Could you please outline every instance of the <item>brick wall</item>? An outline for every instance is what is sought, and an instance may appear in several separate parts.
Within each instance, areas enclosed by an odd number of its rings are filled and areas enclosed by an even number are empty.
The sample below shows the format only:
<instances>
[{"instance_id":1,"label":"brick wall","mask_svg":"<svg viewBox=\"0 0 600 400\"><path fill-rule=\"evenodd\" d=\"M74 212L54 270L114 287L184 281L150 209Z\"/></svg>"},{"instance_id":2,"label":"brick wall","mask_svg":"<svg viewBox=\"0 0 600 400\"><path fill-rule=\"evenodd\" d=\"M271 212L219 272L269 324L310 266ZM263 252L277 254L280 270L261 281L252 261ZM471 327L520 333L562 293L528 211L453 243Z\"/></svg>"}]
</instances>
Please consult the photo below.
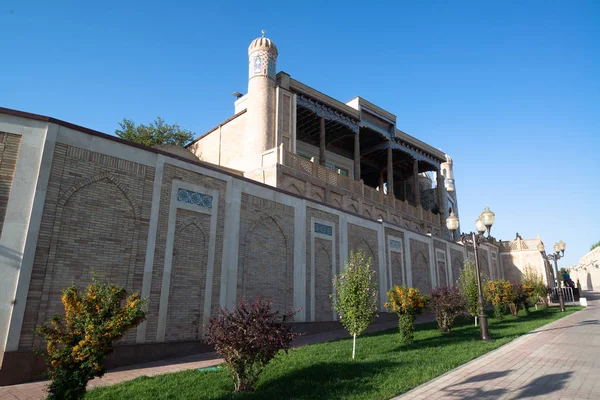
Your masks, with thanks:
<instances>
[{"instance_id":1,"label":"brick wall","mask_svg":"<svg viewBox=\"0 0 600 400\"><path fill-rule=\"evenodd\" d=\"M490 265L488 256L488 252L487 250L480 247L478 247L477 250L480 269L481 273L487 277L489 278L493 275L490 270Z\"/></svg>"},{"instance_id":2,"label":"brick wall","mask_svg":"<svg viewBox=\"0 0 600 400\"><path fill-rule=\"evenodd\" d=\"M389 288L382 288L382 290L388 290L395 285L407 285L406 274L407 276L406 265L406 256L403 248L401 253L397 252L390 252L391 256L389 261L391 269L391 279ZM389 246L389 242L388 237L391 236L402 239L404 241L404 232L385 227L385 238L386 254L388 254Z\"/></svg>"},{"instance_id":3,"label":"brick wall","mask_svg":"<svg viewBox=\"0 0 600 400\"><path fill-rule=\"evenodd\" d=\"M207 268L208 248L210 229L210 215L202 214L188 210L178 209L177 212L170 286L167 319L167 328L165 336L165 341L198 339L201 335L204 312L205 288Z\"/></svg>"},{"instance_id":4,"label":"brick wall","mask_svg":"<svg viewBox=\"0 0 600 400\"><path fill-rule=\"evenodd\" d=\"M245 113L229 119L225 123L192 144L189 148L194 154L202 160L218 165L239 170L243 170L246 163L244 149L245 141L240 139L244 136L247 114Z\"/></svg>"},{"instance_id":5,"label":"brick wall","mask_svg":"<svg viewBox=\"0 0 600 400\"><path fill-rule=\"evenodd\" d=\"M237 291L239 296L249 299L259 296L272 299L274 309L282 311L289 311L293 306L293 277L294 209L290 207L268 200L242 193L240 240Z\"/></svg>"},{"instance_id":6,"label":"brick wall","mask_svg":"<svg viewBox=\"0 0 600 400\"><path fill-rule=\"evenodd\" d=\"M2 231L5 215L13 179L21 140L21 136L0 132L0 235Z\"/></svg>"},{"instance_id":7,"label":"brick wall","mask_svg":"<svg viewBox=\"0 0 600 400\"><path fill-rule=\"evenodd\" d=\"M433 240L434 250L443 250L444 252L444 256L438 255L438 251L434 251L436 263L438 282L437 286L443 286L448 287L452 286L452 282L449 282L448 279L447 269L449 264L449 260L447 260L446 251L446 244L437 240Z\"/></svg>"},{"instance_id":8,"label":"brick wall","mask_svg":"<svg viewBox=\"0 0 600 400\"><path fill-rule=\"evenodd\" d=\"M459 279L461 270L462 270L463 265L464 261L464 256L462 251L457 250L451 247L450 252L450 253L452 268L454 283Z\"/></svg>"},{"instance_id":9,"label":"brick wall","mask_svg":"<svg viewBox=\"0 0 600 400\"><path fill-rule=\"evenodd\" d=\"M91 272L95 271L98 277L124 286L130 291L141 291L146 240L151 202L147 195L151 193L155 169L141 165L58 143L55 150L33 268L20 343L20 347L30 348L34 344L39 344L40 340L33 337L33 329L53 315L63 312L60 296L60 291L72 282L82 288L91 282ZM133 330L122 340L129 343L136 338Z\"/></svg>"},{"instance_id":10,"label":"brick wall","mask_svg":"<svg viewBox=\"0 0 600 400\"><path fill-rule=\"evenodd\" d=\"M367 256L372 258L372 266L376 268L379 264L378 253L378 247L377 234L375 230L352 224L348 224L348 237L349 251L363 250Z\"/></svg>"},{"instance_id":11,"label":"brick wall","mask_svg":"<svg viewBox=\"0 0 600 400\"><path fill-rule=\"evenodd\" d=\"M354 251L363 250L367 257L372 259L371 267L379 272L378 244L376 231L360 226L352 224L348 224L347 228L348 230L348 248L349 252Z\"/></svg>"},{"instance_id":12,"label":"brick wall","mask_svg":"<svg viewBox=\"0 0 600 400\"><path fill-rule=\"evenodd\" d=\"M324 239L315 238L315 321L332 321L332 306L330 296L332 292L332 242Z\"/></svg>"},{"instance_id":13,"label":"brick wall","mask_svg":"<svg viewBox=\"0 0 600 400\"><path fill-rule=\"evenodd\" d=\"M411 260L412 268L412 276L413 286L419 289L423 293L430 293L432 289L431 273L429 268L430 262L428 248L428 244L423 242L412 239L410 239Z\"/></svg>"},{"instance_id":14,"label":"brick wall","mask_svg":"<svg viewBox=\"0 0 600 400\"><path fill-rule=\"evenodd\" d=\"M141 291L155 175L155 168L57 142L52 164L19 347L26 349L41 342L33 336L33 329L54 314L61 312L60 291L72 281L82 288L89 283L92 269L102 278L124 286L130 291ZM211 218L209 214L180 209L175 210L175 230L172 265L167 297L165 341L195 340L200 337L206 301L210 301L211 314L216 313L220 305L221 271L223 252L224 221L226 212L227 181L170 164L167 159L162 171L155 246L151 277L145 342L154 342L157 338L159 312L168 235L173 181L180 181L218 192L213 273L210 299L205 299ZM294 207L242 193L240 214L237 283L236 295L251 298L258 295L271 298L276 309L287 311L294 306ZM331 320L332 258L338 271L340 258L339 215L306 207L307 238L306 263L315 258L315 320ZM410 239L411 254L393 253L388 262L391 269L390 285L406 283L407 256L412 258L413 285L428 293L431 289L428 244ZM377 231L355 224L347 224L348 251L361 249L372 259L374 268L379 268L379 253ZM310 244L311 217L335 223L332 241L317 239ZM311 320L311 277L307 272L306 299L307 319ZM389 235L405 239L403 231L385 227L385 247ZM122 343L135 343L136 331L130 331ZM0 169L7 164L0 160Z\"/></svg>"},{"instance_id":15,"label":"brick wall","mask_svg":"<svg viewBox=\"0 0 600 400\"><path fill-rule=\"evenodd\" d=\"M330 261L334 255L335 257L336 263L340 260L339 231L337 228L339 225L339 216L337 215L328 213L311 207L307 207L306 212L306 260L307 265L306 288L306 316L307 320L311 320L312 301L311 296L312 284L311 282L310 263L312 252L315 254L315 271L318 264L316 255L319 250L319 247L311 244L311 232L313 232L314 228L311 224L312 217L313 218L319 219L331 222L335 225L336 229L333 230L333 239L337 245L336 246L336 254L331 254L333 250L328 250L330 257ZM321 252L320 256L323 261L324 256ZM325 287L322 283L318 283L320 287ZM340 272L338 267L336 264L336 271ZM329 315L329 320L331 320L331 311ZM329 262L330 268L331 271L331 262ZM330 242L330 247L332 247Z\"/></svg>"},{"instance_id":16,"label":"brick wall","mask_svg":"<svg viewBox=\"0 0 600 400\"><path fill-rule=\"evenodd\" d=\"M151 342L156 341L158 317L162 285L169 220L169 213L171 205L171 193L174 179L201 186L219 192L215 247L215 256L212 283L211 313L216 313L219 308L220 284L223 247L224 220L225 214L226 182L218 179L169 164L164 164L160 198L160 205L155 250L146 333L146 341ZM199 224L205 232L210 232L208 218L205 214L193 212L184 213L178 209L177 214L182 216L199 218ZM169 307L181 307L187 310L186 313L193 314L197 308L201 312L204 306L202 302L202 308L198 308L198 304L189 304L184 296L182 299L183 303L179 302L173 303L169 300ZM175 334L179 339L191 334L188 326L186 333L182 332ZM206 268L206 263L197 262L196 268ZM204 298L203 286L198 294L199 298ZM168 336L170 327L167 323L165 340ZM174 246L174 256L178 247ZM171 279L176 271L172 270Z\"/></svg>"}]
</instances>

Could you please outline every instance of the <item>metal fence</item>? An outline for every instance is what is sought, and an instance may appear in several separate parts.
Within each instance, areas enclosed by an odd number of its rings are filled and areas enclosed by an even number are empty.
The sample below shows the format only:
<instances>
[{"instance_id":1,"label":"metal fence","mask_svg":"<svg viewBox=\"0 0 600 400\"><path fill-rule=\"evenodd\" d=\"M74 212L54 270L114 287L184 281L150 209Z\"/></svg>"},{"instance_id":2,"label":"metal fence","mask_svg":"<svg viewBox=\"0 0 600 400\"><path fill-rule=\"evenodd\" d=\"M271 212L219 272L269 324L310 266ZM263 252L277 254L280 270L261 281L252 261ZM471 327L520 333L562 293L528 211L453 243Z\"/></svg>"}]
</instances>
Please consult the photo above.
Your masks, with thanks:
<instances>
[{"instance_id":1,"label":"metal fence","mask_svg":"<svg viewBox=\"0 0 600 400\"><path fill-rule=\"evenodd\" d=\"M575 304L575 299L573 291L574 290L570 287L561 287L560 289L562 292L565 303L571 302L569 303ZM550 295L550 299L552 303L559 303L558 290L560 290L556 287L554 287L551 294Z\"/></svg>"}]
</instances>

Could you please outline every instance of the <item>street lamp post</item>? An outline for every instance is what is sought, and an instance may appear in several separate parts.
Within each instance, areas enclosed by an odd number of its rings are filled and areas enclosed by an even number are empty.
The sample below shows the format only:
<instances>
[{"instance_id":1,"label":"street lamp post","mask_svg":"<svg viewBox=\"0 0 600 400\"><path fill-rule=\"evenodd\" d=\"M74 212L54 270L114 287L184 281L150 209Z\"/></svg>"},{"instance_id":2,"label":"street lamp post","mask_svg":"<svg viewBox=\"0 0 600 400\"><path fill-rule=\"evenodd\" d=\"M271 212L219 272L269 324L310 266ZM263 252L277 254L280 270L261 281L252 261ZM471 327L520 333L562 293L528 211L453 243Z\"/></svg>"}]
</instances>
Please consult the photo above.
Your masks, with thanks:
<instances>
[{"instance_id":1,"label":"street lamp post","mask_svg":"<svg viewBox=\"0 0 600 400\"><path fill-rule=\"evenodd\" d=\"M546 254L544 245L541 241L538 245L538 249L541 253L542 257L549 261L553 262L558 288L558 294L560 309L562 312L566 311L565 306L564 298L561 286L559 273L557 261L564 256L564 252L566 248L566 244L561 240L553 246L554 252L553 254Z\"/></svg>"},{"instance_id":2,"label":"street lamp post","mask_svg":"<svg viewBox=\"0 0 600 400\"><path fill-rule=\"evenodd\" d=\"M460 240L464 245L471 244L474 250L474 254L477 276L479 320L481 339L486 341L490 340L487 317L485 313L485 304L483 296L479 263L478 261L477 246L487 242L491 243L495 240L490 234L491 228L495 219L495 214L486 206L485 210L481 213L479 217L475 222L477 233L472 232L469 234L462 234ZM446 222L447 228L454 234L459 225L459 221L452 211ZM487 236L484 235L487 231Z\"/></svg>"}]
</instances>

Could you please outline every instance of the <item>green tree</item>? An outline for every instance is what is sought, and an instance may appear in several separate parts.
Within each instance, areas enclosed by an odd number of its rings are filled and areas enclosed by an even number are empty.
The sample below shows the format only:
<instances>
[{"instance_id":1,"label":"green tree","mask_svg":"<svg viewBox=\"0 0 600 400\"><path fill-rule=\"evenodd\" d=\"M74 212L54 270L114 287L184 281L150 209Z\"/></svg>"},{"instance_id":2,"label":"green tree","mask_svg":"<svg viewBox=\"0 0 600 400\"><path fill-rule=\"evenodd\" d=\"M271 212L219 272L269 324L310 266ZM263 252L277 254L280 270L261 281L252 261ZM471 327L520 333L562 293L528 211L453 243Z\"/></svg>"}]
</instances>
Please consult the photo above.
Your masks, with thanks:
<instances>
[{"instance_id":1,"label":"green tree","mask_svg":"<svg viewBox=\"0 0 600 400\"><path fill-rule=\"evenodd\" d=\"M598 241L598 242L592 245L590 249L590 251L596 249L594 248L600 247L600 241Z\"/></svg>"},{"instance_id":2,"label":"green tree","mask_svg":"<svg viewBox=\"0 0 600 400\"><path fill-rule=\"evenodd\" d=\"M477 326L477 318L479 313L478 300L477 271L476 266L473 262L468 261L463 264L457 284L457 285L460 292L465 299L467 304L467 310L472 317L474 317L475 322L475 326ZM485 288L485 282L486 278L482 272L481 278L482 282L482 287Z\"/></svg>"},{"instance_id":3,"label":"green tree","mask_svg":"<svg viewBox=\"0 0 600 400\"><path fill-rule=\"evenodd\" d=\"M331 295L333 309L338 313L341 323L349 332L353 337L353 343L352 358L355 359L356 341L356 336L360 335L377 317L377 282L376 271L371 267L372 263L372 258L367 258L363 250L356 252L351 252L349 260L345 267L345 271L341 274L334 277L333 282L335 293Z\"/></svg>"},{"instance_id":4,"label":"green tree","mask_svg":"<svg viewBox=\"0 0 600 400\"><path fill-rule=\"evenodd\" d=\"M194 133L185 129L181 129L177 123L171 125L166 123L161 117L157 117L154 122L147 125L136 125L134 121L130 119L124 118L122 122L119 122L120 129L115 130L116 135L123 139L135 142L143 145L150 146L160 145L164 144L168 145L185 146L194 137Z\"/></svg>"}]
</instances>

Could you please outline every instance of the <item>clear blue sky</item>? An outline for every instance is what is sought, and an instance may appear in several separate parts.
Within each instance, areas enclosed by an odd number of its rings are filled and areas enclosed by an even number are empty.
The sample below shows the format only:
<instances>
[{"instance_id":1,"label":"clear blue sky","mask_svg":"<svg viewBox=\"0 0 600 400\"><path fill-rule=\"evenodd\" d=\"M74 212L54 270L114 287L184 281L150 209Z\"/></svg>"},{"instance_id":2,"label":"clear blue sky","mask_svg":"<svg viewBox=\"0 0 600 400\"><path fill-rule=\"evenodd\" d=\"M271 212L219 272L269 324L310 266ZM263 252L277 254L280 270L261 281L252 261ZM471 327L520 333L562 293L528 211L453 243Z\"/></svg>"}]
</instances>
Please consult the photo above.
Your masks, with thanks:
<instances>
[{"instance_id":1,"label":"clear blue sky","mask_svg":"<svg viewBox=\"0 0 600 400\"><path fill-rule=\"evenodd\" d=\"M541 235L548 246L562 238L568 245L562 266L574 264L600 237L600 178L600 1L508 1L338 2L249 2L113 1L100 2L7 0L0 2L0 46L3 56L0 65L0 106L48 115L111 134L124 116L143 124L158 116L201 134L233 114L233 92L247 90L247 46L265 28L280 50L278 69L343 102L359 95L398 115L398 128L450 154L455 161L456 183L463 229L471 229L476 218L487 203L498 217L493 232L498 239L513 239L517 230L524 238Z\"/></svg>"}]
</instances>

